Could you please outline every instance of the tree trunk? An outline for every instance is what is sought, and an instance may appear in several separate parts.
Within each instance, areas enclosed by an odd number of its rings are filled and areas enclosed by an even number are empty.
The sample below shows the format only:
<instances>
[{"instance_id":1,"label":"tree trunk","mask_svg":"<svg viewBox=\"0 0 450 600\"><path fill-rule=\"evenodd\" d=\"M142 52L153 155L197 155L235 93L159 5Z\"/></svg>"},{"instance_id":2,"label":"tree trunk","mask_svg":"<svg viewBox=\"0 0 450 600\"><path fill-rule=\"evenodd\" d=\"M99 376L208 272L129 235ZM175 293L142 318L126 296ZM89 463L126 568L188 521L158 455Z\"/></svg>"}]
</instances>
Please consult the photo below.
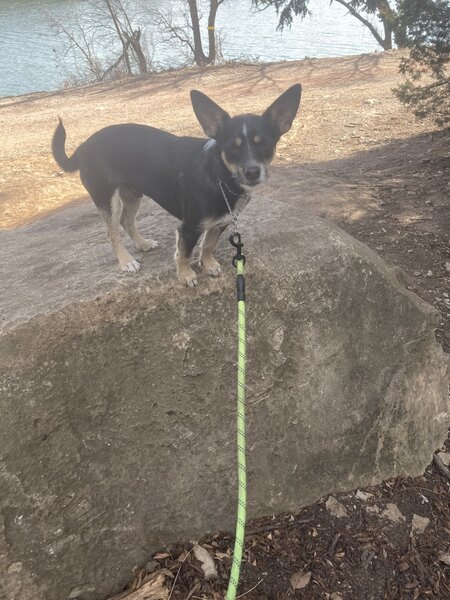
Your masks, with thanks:
<instances>
[{"instance_id":1,"label":"tree trunk","mask_svg":"<svg viewBox=\"0 0 450 600\"><path fill-rule=\"evenodd\" d=\"M194 57L195 61L198 66L205 66L208 62L208 57L204 53L201 38L199 17L198 13L197 0L187 0L189 6L194 42Z\"/></svg>"},{"instance_id":2,"label":"tree trunk","mask_svg":"<svg viewBox=\"0 0 450 600\"><path fill-rule=\"evenodd\" d=\"M205 66L214 63L216 59L216 45L215 24L218 7L222 4L224 0L210 0L210 5L208 19L208 55L205 55L202 44L198 11L197 0L187 0L189 5L194 43L194 57L195 61L198 66Z\"/></svg>"},{"instance_id":3,"label":"tree trunk","mask_svg":"<svg viewBox=\"0 0 450 600\"><path fill-rule=\"evenodd\" d=\"M383 50L388 50L392 49L392 30L391 26L383 21L384 31L385 35L384 36Z\"/></svg>"},{"instance_id":4,"label":"tree trunk","mask_svg":"<svg viewBox=\"0 0 450 600\"><path fill-rule=\"evenodd\" d=\"M215 23L217 11L219 6L223 0L210 0L210 10L208 20L208 38L209 46L208 63L214 63L216 59L216 52L217 48L216 46Z\"/></svg>"},{"instance_id":5,"label":"tree trunk","mask_svg":"<svg viewBox=\"0 0 450 600\"><path fill-rule=\"evenodd\" d=\"M141 29L136 29L138 30L133 31L131 35L124 31L123 33L130 45L136 57L139 67L139 72L142 74L147 74L148 70L147 60L142 49L140 41L141 33Z\"/></svg>"},{"instance_id":6,"label":"tree trunk","mask_svg":"<svg viewBox=\"0 0 450 600\"><path fill-rule=\"evenodd\" d=\"M127 71L129 75L132 75L132 70L131 65L128 54L128 44L123 35L121 27L114 9L109 0L106 0L106 5L108 10L110 14L115 28L122 45L123 51L123 56Z\"/></svg>"},{"instance_id":7,"label":"tree trunk","mask_svg":"<svg viewBox=\"0 0 450 600\"><path fill-rule=\"evenodd\" d=\"M393 31L395 24L396 14L390 6L388 0L379 0L377 8L379 16L383 24L384 30L384 40L383 49L388 50L392 49Z\"/></svg>"}]
</instances>

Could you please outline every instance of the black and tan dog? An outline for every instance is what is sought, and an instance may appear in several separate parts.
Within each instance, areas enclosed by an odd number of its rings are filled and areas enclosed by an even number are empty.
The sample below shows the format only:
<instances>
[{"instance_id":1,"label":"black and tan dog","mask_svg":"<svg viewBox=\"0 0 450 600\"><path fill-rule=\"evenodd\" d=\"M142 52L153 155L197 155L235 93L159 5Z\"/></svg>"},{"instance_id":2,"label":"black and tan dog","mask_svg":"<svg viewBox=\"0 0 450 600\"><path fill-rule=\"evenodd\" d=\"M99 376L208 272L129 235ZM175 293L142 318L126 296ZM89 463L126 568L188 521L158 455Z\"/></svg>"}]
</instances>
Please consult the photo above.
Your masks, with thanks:
<instances>
[{"instance_id":1,"label":"black and tan dog","mask_svg":"<svg viewBox=\"0 0 450 600\"><path fill-rule=\"evenodd\" d=\"M175 256L178 277L181 282L193 288L197 283L197 275L191 266L192 251L203 234L200 261L205 271L212 276L219 276L221 268L212 255L220 236L231 220L224 194L233 211L238 211L247 195L248 189L264 181L279 138L290 129L300 103L301 86L297 84L288 89L260 116L249 114L232 117L200 91L191 91L191 100L195 113L209 140L190 137L179 137L149 126L134 124L113 125L100 130L81 144L70 158L65 153L66 132L61 120L53 136L52 149L54 159L63 170L69 172L79 170L82 183L105 218L110 238L121 269L132 272L139 271L140 265L124 248L120 234L120 223L132 239L139 250L147 251L157 246L157 242L144 239L136 229L135 218L143 196L148 196L181 221L177 231L176 251Z\"/></svg>"}]
</instances>

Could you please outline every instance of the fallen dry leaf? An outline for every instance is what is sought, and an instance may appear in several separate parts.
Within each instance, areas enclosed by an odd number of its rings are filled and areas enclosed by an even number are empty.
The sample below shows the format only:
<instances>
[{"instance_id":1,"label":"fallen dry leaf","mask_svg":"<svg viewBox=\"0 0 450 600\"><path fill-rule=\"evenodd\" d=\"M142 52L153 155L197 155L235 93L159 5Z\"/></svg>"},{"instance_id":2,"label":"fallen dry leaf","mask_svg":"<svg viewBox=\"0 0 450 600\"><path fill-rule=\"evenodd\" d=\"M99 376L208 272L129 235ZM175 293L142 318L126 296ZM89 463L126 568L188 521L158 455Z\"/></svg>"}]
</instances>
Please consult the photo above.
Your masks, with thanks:
<instances>
[{"instance_id":1,"label":"fallen dry leaf","mask_svg":"<svg viewBox=\"0 0 450 600\"><path fill-rule=\"evenodd\" d=\"M438 556L438 560L450 566L450 554L448 553L440 553Z\"/></svg>"},{"instance_id":2,"label":"fallen dry leaf","mask_svg":"<svg viewBox=\"0 0 450 600\"><path fill-rule=\"evenodd\" d=\"M426 529L430 522L430 518L419 516L421 515L414 514L412 518L411 537L422 534Z\"/></svg>"},{"instance_id":3,"label":"fallen dry leaf","mask_svg":"<svg viewBox=\"0 0 450 600\"><path fill-rule=\"evenodd\" d=\"M166 552L162 552L164 553L156 553L153 557L154 560L162 560L166 558L170 557L170 554Z\"/></svg>"},{"instance_id":4,"label":"fallen dry leaf","mask_svg":"<svg viewBox=\"0 0 450 600\"><path fill-rule=\"evenodd\" d=\"M193 547L194 557L202 563L202 569L204 573L205 579L206 581L219 577L215 566L214 561L207 550L201 546L197 544Z\"/></svg>"},{"instance_id":5,"label":"fallen dry leaf","mask_svg":"<svg viewBox=\"0 0 450 600\"><path fill-rule=\"evenodd\" d=\"M400 511L396 505L392 503L388 503L385 510L382 512L382 516L386 517L394 523L400 523L405 520L405 518Z\"/></svg>"},{"instance_id":6,"label":"fallen dry leaf","mask_svg":"<svg viewBox=\"0 0 450 600\"><path fill-rule=\"evenodd\" d=\"M312 575L311 571L308 572L298 571L291 576L290 581L291 585L294 590L302 589L306 587L309 583Z\"/></svg>"},{"instance_id":7,"label":"fallen dry leaf","mask_svg":"<svg viewBox=\"0 0 450 600\"><path fill-rule=\"evenodd\" d=\"M345 508L337 499L330 495L327 501L326 500L325 506L332 516L339 518L346 517L348 516L347 512Z\"/></svg>"}]
</instances>

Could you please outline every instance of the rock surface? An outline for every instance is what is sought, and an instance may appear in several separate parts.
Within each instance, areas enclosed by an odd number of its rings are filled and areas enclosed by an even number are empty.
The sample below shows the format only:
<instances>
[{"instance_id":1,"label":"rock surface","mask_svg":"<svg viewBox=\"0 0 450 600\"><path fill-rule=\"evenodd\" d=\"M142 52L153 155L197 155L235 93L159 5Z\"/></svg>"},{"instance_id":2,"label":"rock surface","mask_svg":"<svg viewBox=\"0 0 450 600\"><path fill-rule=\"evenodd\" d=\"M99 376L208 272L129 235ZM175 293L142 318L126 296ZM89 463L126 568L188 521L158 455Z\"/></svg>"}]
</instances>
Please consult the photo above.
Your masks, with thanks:
<instances>
[{"instance_id":1,"label":"rock surface","mask_svg":"<svg viewBox=\"0 0 450 600\"><path fill-rule=\"evenodd\" d=\"M0 595L8 600L96 600L118 591L131 577L133 565L146 563L151 553L173 539L191 539L207 531L233 528L235 511L235 313L234 270L228 265L232 250L224 240L218 253L227 275L219 280L200 279L200 287L193 291L180 288L174 278L173 254L175 221L151 204L143 212L144 233L160 241L160 247L143 258L143 268L137 276L119 273L102 222L90 204L82 204L18 230L0 233L2 295L0 302ZM337 228L282 203L259 198L250 204L242 221L248 264L248 421L249 517L296 509L334 491L357 488L400 473L414 475L421 473L445 435L448 419L446 361L433 336L434 310L402 288L380 258Z\"/></svg>"}]
</instances>

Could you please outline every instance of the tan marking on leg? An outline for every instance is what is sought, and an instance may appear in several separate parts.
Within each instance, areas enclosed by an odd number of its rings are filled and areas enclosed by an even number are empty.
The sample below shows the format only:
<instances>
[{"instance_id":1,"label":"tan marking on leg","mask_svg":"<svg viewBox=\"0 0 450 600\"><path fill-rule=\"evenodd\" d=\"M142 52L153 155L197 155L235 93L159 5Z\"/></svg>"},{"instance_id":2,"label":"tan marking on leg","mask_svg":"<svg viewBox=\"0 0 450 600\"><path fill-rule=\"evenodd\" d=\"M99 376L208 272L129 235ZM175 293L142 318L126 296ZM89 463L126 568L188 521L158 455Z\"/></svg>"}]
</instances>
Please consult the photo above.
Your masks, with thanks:
<instances>
[{"instance_id":1,"label":"tan marking on leg","mask_svg":"<svg viewBox=\"0 0 450 600\"><path fill-rule=\"evenodd\" d=\"M123 209L123 204L118 190L116 190L111 199L111 214L107 217L108 234L120 266L121 270L132 272L136 272L140 269L140 265L127 251L124 247L121 239L119 227Z\"/></svg>"},{"instance_id":2,"label":"tan marking on leg","mask_svg":"<svg viewBox=\"0 0 450 600\"><path fill-rule=\"evenodd\" d=\"M201 246L200 262L203 266L204 271L209 275L213 277L217 277L221 275L222 270L220 265L217 260L213 257L213 253L216 247L223 229L218 227L214 227L207 230L203 238Z\"/></svg>"},{"instance_id":3,"label":"tan marking on leg","mask_svg":"<svg viewBox=\"0 0 450 600\"><path fill-rule=\"evenodd\" d=\"M141 250L145 252L155 248L159 245L155 240L147 240L137 231L135 219L141 203L141 198L130 197L123 201L123 211L121 217L121 223L127 233L134 242L138 250Z\"/></svg>"},{"instance_id":4,"label":"tan marking on leg","mask_svg":"<svg viewBox=\"0 0 450 600\"><path fill-rule=\"evenodd\" d=\"M190 265L190 257L186 257L183 242L178 230L176 230L176 242L175 259L177 271L177 275L179 282L190 287L196 287L197 283L197 275Z\"/></svg>"}]
</instances>

